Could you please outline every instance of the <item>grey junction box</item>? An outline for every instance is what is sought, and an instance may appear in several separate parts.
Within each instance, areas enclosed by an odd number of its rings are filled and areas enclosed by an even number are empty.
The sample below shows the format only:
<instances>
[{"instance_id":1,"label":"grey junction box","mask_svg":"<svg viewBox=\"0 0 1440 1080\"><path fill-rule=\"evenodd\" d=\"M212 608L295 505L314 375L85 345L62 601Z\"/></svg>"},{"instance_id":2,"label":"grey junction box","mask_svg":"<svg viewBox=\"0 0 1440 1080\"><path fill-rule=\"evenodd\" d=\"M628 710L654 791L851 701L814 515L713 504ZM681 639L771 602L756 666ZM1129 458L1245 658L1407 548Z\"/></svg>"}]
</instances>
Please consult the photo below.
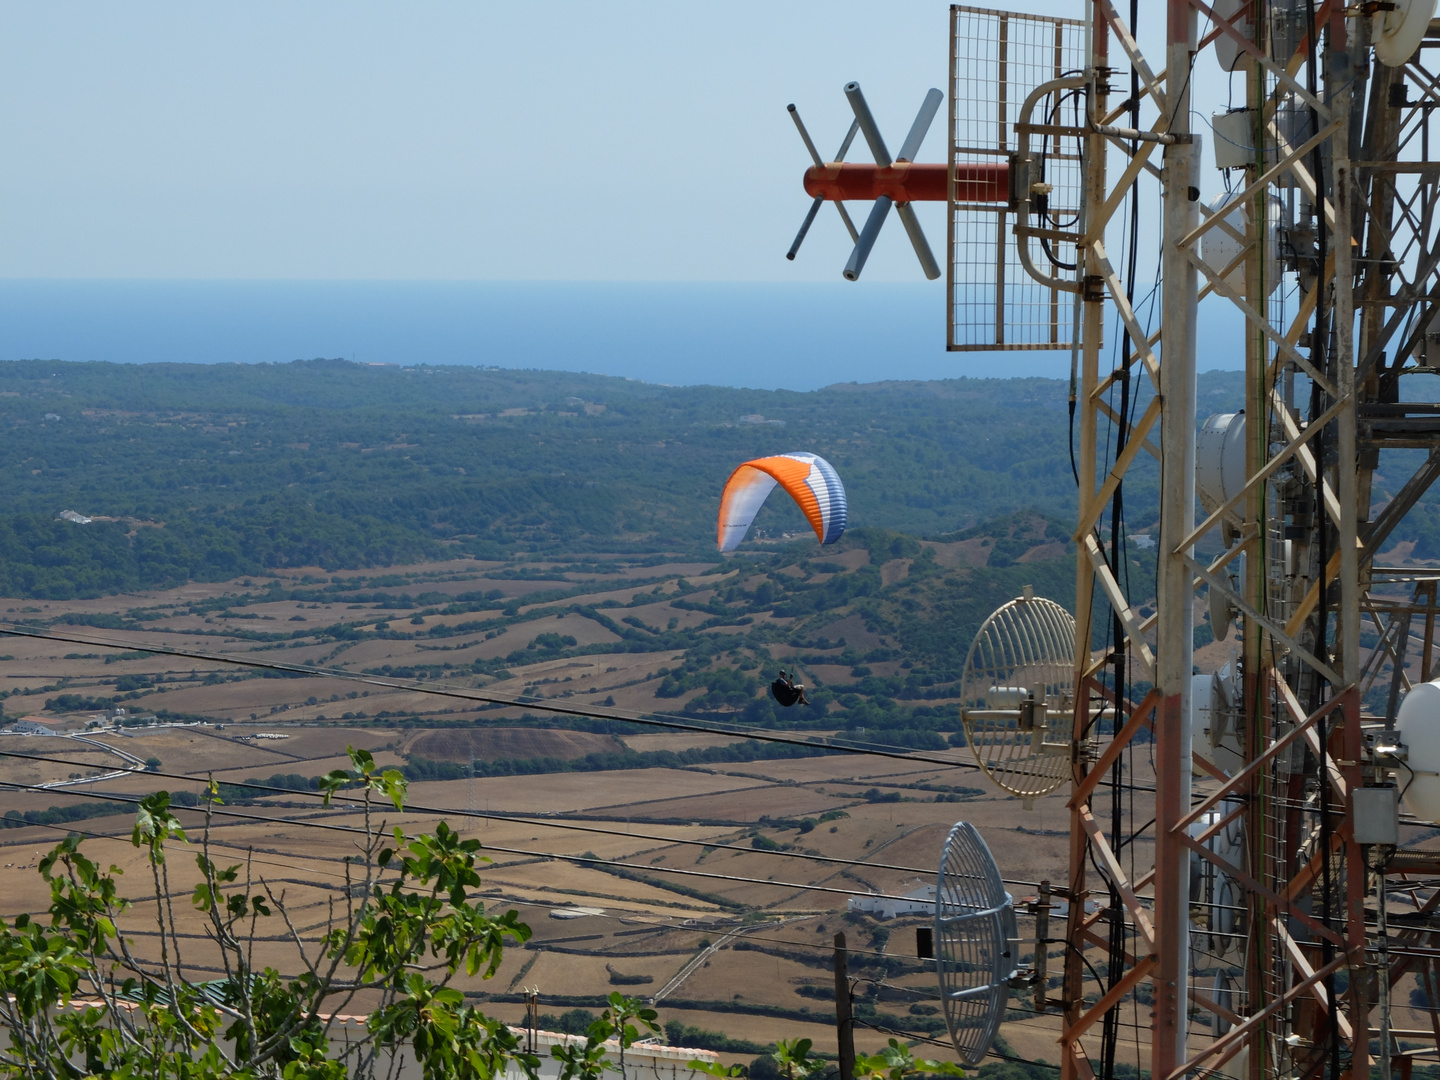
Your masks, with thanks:
<instances>
[{"instance_id":1,"label":"grey junction box","mask_svg":"<svg viewBox=\"0 0 1440 1080\"><path fill-rule=\"evenodd\" d=\"M1352 792L1354 836L1357 843L1366 844L1398 845L1398 791L1394 786L1359 787Z\"/></svg>"}]
</instances>

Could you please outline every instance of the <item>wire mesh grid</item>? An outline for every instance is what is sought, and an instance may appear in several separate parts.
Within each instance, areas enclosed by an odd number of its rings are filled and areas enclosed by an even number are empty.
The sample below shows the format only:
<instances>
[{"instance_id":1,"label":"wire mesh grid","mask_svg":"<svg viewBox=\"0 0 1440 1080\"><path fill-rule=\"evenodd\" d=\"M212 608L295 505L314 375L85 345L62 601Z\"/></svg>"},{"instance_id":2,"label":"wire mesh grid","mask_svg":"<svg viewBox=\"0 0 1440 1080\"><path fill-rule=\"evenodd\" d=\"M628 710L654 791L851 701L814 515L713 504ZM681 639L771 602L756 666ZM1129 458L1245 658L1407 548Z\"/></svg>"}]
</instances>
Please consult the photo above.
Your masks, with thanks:
<instances>
[{"instance_id":1,"label":"wire mesh grid","mask_svg":"<svg viewBox=\"0 0 1440 1080\"><path fill-rule=\"evenodd\" d=\"M1274 884L1288 881L1288 869L1295 861L1288 794L1292 791L1291 756L1283 753L1272 756L1266 765L1256 771L1248 827L1249 863L1259 880ZM1248 984L1260 997L1254 1001L1244 988L1236 995L1234 1010L1245 1016L1283 995L1289 986L1292 975L1287 939L1291 925L1285 908L1277 909L1247 890L1245 902L1272 917L1275 921L1259 918L1249 924L1244 965L1251 973ZM1250 747L1250 757L1258 756L1289 732L1284 706L1274 688L1257 692L1249 712L1266 718L1261 736ZM1267 1023L1260 1027L1251 1048L1262 1047L1261 1075L1272 1080L1288 1074L1282 1025ZM1233 1066L1229 1070L1233 1076L1240 1071ZM1236 1080L1247 1080L1247 1076L1236 1076Z\"/></svg>"},{"instance_id":2,"label":"wire mesh grid","mask_svg":"<svg viewBox=\"0 0 1440 1080\"><path fill-rule=\"evenodd\" d=\"M1074 701L1075 620L1063 607L1047 599L1015 599L994 612L980 628L970 650L962 682L962 717L968 741L977 760L992 781L1002 789L1025 798L1047 794L1069 780Z\"/></svg>"},{"instance_id":3,"label":"wire mesh grid","mask_svg":"<svg viewBox=\"0 0 1440 1080\"><path fill-rule=\"evenodd\" d=\"M1191 969L1209 968L1227 959L1243 956L1244 896L1240 883L1210 860L1192 852L1190 881ZM1240 867L1245 865L1245 825L1242 802L1226 799L1217 810L1209 811L1188 829L1193 838L1205 837L1201 842L1206 849L1227 863Z\"/></svg>"},{"instance_id":4,"label":"wire mesh grid","mask_svg":"<svg viewBox=\"0 0 1440 1080\"><path fill-rule=\"evenodd\" d=\"M998 350L1064 350L1073 347L1071 295L1038 282L1026 272L1013 230L1017 214L1009 208L974 201L978 196L965 181L968 166L1005 162L1017 148L1016 125L1027 97L1040 85L1084 69L1084 35L1081 21L960 6L951 7L950 149L953 181L949 217L949 275L948 346L951 351ZM1051 185L1028 224L1056 232L1073 231L1077 223L1083 178L1079 139L1043 128L1076 128L1083 117L1082 99L1075 93L1058 91L1041 97L1028 119L1043 129L1031 134L1032 181ZM1063 276L1068 257L1057 240L1032 238L1023 241L1033 264Z\"/></svg>"},{"instance_id":5,"label":"wire mesh grid","mask_svg":"<svg viewBox=\"0 0 1440 1080\"><path fill-rule=\"evenodd\" d=\"M1005 889L993 856L980 833L968 822L958 822L945 840L937 881L935 935L938 975L947 1024L956 1050L965 1064L976 1065L984 1058L1005 1016L1010 980L1016 973L1018 931L1012 899Z\"/></svg>"}]
</instances>

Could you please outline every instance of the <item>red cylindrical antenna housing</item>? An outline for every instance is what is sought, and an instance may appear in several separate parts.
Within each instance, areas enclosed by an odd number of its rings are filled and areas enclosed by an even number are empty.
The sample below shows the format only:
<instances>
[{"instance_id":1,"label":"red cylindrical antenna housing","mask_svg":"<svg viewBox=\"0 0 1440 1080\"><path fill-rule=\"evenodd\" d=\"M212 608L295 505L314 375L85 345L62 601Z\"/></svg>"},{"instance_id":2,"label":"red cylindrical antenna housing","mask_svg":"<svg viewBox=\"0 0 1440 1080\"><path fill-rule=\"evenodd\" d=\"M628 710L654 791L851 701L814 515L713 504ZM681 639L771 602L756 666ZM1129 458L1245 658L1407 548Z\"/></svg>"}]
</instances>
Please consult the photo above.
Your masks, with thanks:
<instances>
[{"instance_id":1,"label":"red cylindrical antenna housing","mask_svg":"<svg viewBox=\"0 0 1440 1080\"><path fill-rule=\"evenodd\" d=\"M804 175L804 188L810 196L831 201L871 201L883 196L899 203L948 200L949 172L945 164L897 162L887 168L871 164L833 162L808 168ZM1010 198L1008 163L978 163L956 165L956 201L966 203L1008 203Z\"/></svg>"}]
</instances>

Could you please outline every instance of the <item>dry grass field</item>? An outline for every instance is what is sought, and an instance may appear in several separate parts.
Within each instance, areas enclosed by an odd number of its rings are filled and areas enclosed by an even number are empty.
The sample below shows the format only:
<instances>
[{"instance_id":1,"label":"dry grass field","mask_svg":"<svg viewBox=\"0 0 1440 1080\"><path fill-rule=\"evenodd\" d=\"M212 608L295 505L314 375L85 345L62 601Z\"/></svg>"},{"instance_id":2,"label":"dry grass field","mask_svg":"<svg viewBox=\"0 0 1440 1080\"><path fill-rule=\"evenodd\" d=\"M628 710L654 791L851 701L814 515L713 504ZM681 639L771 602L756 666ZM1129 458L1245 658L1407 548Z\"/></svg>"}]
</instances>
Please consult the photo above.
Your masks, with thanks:
<instances>
[{"instance_id":1,"label":"dry grass field","mask_svg":"<svg viewBox=\"0 0 1440 1080\"><path fill-rule=\"evenodd\" d=\"M425 831L442 816L488 849L482 891L489 906L519 910L536 936L510 953L494 979L463 984L499 1016L518 1020L520 987L539 986L543 1012L592 1007L613 989L659 999L660 1016L758 1044L803 1035L833 1049L832 936L845 931L858 975L857 992L883 1027L934 1033L935 975L915 955L914 919L889 923L846 911L850 896L912 890L930 881L947 828L962 817L979 825L1018 897L1065 875L1068 819L1061 796L1037 800L1031 810L987 787L961 748L928 753L954 765L860 754L555 772L553 762L734 747L738 736L657 729L611 734L527 718L527 706L495 707L445 693L489 686L512 694L645 712L678 708L702 690L658 693L687 653L669 648L631 650L600 622L533 601L507 608L501 625L471 613L447 613L441 598L496 594L498 603L591 583L566 604L636 603L613 616L648 633L705 624L708 587L733 575L696 563L583 574L535 563L533 580L503 574L496 564L464 560L407 569L408 584L368 588L354 602L331 595L347 576L314 570L276 575L287 597L267 600L268 579L70 603L0 601L0 608L44 622L71 642L11 636L0 663L6 720L33 715L55 735L0 735L0 813L12 818L0 833L0 915L42 910L48 895L34 868L39 855L70 829L83 829L97 859L119 865L137 895L148 878L131 843L126 814L23 823L24 813L50 809L77 814L161 788L201 794L207 776L230 784L294 777L299 789L216 806L210 822L212 849L265 882L312 941L345 888L363 817L350 805L325 808L304 781L345 765L347 745L371 750L383 765L446 764L462 769L457 778L413 778L407 811L380 813L387 827ZM188 906L187 858L171 866L187 967L202 979L216 974L200 919ZM1006 1037L1021 1054L1056 1060L1054 1016L1006 1024ZM291 675L148 651L146 646L319 667L335 674ZM296 947L277 926L261 926L256 958L282 969L296 965ZM548 761L552 770L522 775L462 775L466 764ZM871 636L860 616L842 615L825 624L832 636L863 649ZM840 661L800 666L808 685L822 688L854 677ZM137 949L154 948L153 912L139 903L128 916ZM508 675L475 673L474 664L518 655ZM888 1035L869 1027L858 1034L862 1049L876 1049ZM38 786L116 771L111 778L37 791ZM962 566L972 553L952 544L936 556ZM199 809L180 810L194 840L204 823ZM422 591L437 598L397 609L395 599ZM693 609L670 607L683 577ZM320 583L311 599L290 599L306 580ZM366 680L368 671L403 681L401 688ZM899 560L883 568L892 579L909 572ZM871 665L882 676L904 673L892 663ZM106 705L128 710L120 727ZM863 550L836 557L862 565Z\"/></svg>"},{"instance_id":2,"label":"dry grass field","mask_svg":"<svg viewBox=\"0 0 1440 1080\"><path fill-rule=\"evenodd\" d=\"M824 1022L832 934L844 929L856 954L895 957L901 966L892 982L911 987L921 1003L935 988L914 957L914 930L844 913L849 894L908 890L926 880L947 827L961 816L980 824L1008 875L1031 881L1064 874L1064 839L1030 835L1062 817L1058 800L1043 800L1028 814L1011 800L982 796L962 805L928 802L871 803L838 794L833 771L816 779L796 779L774 763L747 766L743 777L716 770L662 769L414 783L410 791L417 806L437 808L465 834L479 838L495 861L484 875L484 893L495 908L515 907L538 932L530 946L514 949L493 981L467 983L465 989L487 995L499 1016L519 1015L511 997L521 984L539 986L548 1012L595 1000L617 988L644 995L656 993L700 952L733 930L745 931L722 945L659 1003L661 1016L762 1043L780 1037L834 1038ZM212 845L222 857L245 863L282 898L298 926L318 934L331 900L342 894L346 858L358 849L354 832L314 830L313 824L358 828L359 814L321 810L318 800L297 794L286 806L219 807L212 825ZM33 868L37 857L64 829L31 825L0 833L5 913L41 910L48 896ZM230 775L336 768L331 739L369 735L373 746L384 732L291 728L299 749L316 755L287 762L242 744ZM198 773L227 749L222 739L174 729L139 730L123 742L128 748L162 757L166 768ZM99 856L120 865L135 886L145 879L124 817L92 819L84 825ZM198 917L186 914L184 944L197 977L214 977ZM778 820L816 816L827 810L844 814L802 836L793 828L754 825L760 811ZM296 962L294 947L276 929L256 955L281 969ZM871 774L865 783L896 785L934 776L933 766L907 770L887 761L884 777ZM800 860L751 847L756 836L842 861ZM158 785L157 777L141 774L92 787L93 791L138 793ZM385 821L413 831L433 827L436 815L388 812ZM140 949L146 946L150 915L142 904L132 913ZM1050 1038L1026 1022L1022 1054ZM560 920L550 915L575 906L599 909L593 916ZM905 1001L879 1005L898 1020L911 1017ZM46 800L62 806L86 798L78 793L56 792ZM449 729L412 735L413 740L454 737ZM177 858L177 899L190 887ZM867 1030L860 1045L880 1045L884 1038ZM566 861L566 856L606 861L604 866ZM181 814L193 827L201 815L188 809ZM625 863L627 877L616 876L612 864ZM578 733L536 731L526 737Z\"/></svg>"}]
</instances>

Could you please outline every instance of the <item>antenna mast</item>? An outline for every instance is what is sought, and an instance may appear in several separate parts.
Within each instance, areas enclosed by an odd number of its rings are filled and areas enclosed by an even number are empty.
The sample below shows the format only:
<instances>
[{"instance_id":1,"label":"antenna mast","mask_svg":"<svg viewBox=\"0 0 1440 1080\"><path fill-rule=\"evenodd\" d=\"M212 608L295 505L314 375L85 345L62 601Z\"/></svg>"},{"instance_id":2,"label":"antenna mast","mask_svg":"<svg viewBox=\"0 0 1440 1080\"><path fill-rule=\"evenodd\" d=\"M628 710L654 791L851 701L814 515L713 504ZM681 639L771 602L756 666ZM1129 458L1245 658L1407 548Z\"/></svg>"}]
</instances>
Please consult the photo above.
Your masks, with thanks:
<instances>
[{"instance_id":1,"label":"antenna mast","mask_svg":"<svg viewBox=\"0 0 1440 1080\"><path fill-rule=\"evenodd\" d=\"M1062 987L1036 1000L1059 1005L1062 1080L1113 1078L1120 1009L1137 1019L1137 1049L1153 1080L1310 1080L1389 1075L1440 1055L1440 853L1416 846L1440 813L1440 684L1430 688L1439 576L1422 568L1377 563L1440 472L1440 354L1440 164L1430 156L1431 117L1440 103L1440 29L1433 0L1170 0L1132 4L1128 20L1111 0L1085 0L1082 20L952 6L947 179L947 347L954 351L1069 350L1077 491L1074 703L1069 766L1071 838ZM806 190L819 202L878 199L849 266L857 274L890 204L923 197L936 166L889 162L864 99L851 102L877 166L814 162ZM1205 347L1244 355L1244 410L1204 420L1197 482L1197 309L1207 298L1244 319L1241 341L1207 329ZM1161 471L1154 601L1131 594L1124 507L1125 480L1152 457ZM1135 309L1140 197L1160 200L1161 315L1158 332ZM1192 88L1198 65L1218 64L1244 86L1244 102L1192 132ZM1195 674L1196 599L1207 598L1213 636L1239 635L1231 666ZM1433 1027L1396 1030L1390 1005L1418 975ZM1136 17L1164 22L1165 53L1158 72L1137 43ZM1153 737L1154 792L1134 775L1149 764L1133 748ZM1117 67L1128 72L1133 93L1114 104ZM1024 708L991 702L980 713L1024 717ZM1121 332L1107 349L1106 320Z\"/></svg>"}]
</instances>

